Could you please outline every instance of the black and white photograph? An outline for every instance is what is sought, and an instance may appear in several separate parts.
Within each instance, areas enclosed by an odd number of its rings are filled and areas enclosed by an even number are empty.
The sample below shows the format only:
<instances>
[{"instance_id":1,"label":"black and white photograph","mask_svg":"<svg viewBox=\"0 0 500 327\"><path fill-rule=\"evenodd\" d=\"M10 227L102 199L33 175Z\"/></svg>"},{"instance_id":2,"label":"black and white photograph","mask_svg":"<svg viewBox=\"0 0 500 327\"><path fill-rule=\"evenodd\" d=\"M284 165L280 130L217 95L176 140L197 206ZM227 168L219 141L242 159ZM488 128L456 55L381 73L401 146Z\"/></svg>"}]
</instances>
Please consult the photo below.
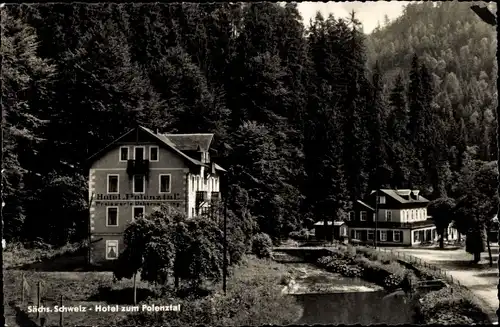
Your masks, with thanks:
<instances>
[{"instance_id":1,"label":"black and white photograph","mask_svg":"<svg viewBox=\"0 0 500 327\"><path fill-rule=\"evenodd\" d=\"M2 326L171 326L356 325L497 324L500 316L498 121L497 6L495 2L359 1L350 2L8 3L0 4L1 104L2 109L1 194Z\"/></svg>"}]
</instances>

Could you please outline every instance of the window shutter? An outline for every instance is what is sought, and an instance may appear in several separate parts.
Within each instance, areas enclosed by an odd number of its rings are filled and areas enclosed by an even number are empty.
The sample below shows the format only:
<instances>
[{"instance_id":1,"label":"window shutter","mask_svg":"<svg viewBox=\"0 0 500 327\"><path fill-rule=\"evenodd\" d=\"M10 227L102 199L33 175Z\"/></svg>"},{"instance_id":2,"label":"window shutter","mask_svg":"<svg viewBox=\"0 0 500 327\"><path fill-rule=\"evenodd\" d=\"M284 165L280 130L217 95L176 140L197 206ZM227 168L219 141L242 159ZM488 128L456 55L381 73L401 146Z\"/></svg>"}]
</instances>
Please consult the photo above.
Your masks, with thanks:
<instances>
[{"instance_id":1,"label":"window shutter","mask_svg":"<svg viewBox=\"0 0 500 327\"><path fill-rule=\"evenodd\" d=\"M399 238L401 243L403 243L403 233L404 232L400 231L399 232L400 237Z\"/></svg>"},{"instance_id":2,"label":"window shutter","mask_svg":"<svg viewBox=\"0 0 500 327\"><path fill-rule=\"evenodd\" d=\"M376 234L377 240L378 241L382 240L381 239L381 234L380 230L377 230L377 236Z\"/></svg>"}]
</instances>

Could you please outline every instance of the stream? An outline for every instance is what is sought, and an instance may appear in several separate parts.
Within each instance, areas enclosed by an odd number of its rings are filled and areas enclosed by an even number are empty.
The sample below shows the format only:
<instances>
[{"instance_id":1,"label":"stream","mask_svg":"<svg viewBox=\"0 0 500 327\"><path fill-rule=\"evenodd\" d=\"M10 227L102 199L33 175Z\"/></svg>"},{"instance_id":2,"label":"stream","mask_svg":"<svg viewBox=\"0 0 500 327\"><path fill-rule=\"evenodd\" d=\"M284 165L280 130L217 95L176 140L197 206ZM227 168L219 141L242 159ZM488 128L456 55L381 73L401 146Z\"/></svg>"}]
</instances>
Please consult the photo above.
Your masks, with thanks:
<instances>
[{"instance_id":1,"label":"stream","mask_svg":"<svg viewBox=\"0 0 500 327\"><path fill-rule=\"evenodd\" d=\"M394 325L414 323L412 307L401 294L394 294L389 297L387 292L381 287L358 278L350 278L334 273L328 272L311 264L303 263L283 263L288 267L293 280L283 291L297 298L303 307L303 315L295 324L385 324Z\"/></svg>"}]
</instances>

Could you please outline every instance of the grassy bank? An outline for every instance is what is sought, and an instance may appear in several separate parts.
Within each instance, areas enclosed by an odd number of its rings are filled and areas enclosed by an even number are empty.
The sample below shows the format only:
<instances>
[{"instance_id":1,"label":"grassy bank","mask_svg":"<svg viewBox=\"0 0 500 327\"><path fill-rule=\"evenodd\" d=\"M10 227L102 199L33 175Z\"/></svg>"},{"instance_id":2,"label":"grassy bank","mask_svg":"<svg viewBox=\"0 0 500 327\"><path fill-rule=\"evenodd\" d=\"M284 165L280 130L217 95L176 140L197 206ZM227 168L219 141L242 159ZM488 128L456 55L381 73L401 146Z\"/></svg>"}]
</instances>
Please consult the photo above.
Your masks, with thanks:
<instances>
[{"instance_id":1,"label":"grassy bank","mask_svg":"<svg viewBox=\"0 0 500 327\"><path fill-rule=\"evenodd\" d=\"M282 325L292 323L301 316L301 306L295 302L295 298L282 295L280 282L287 273L286 266L267 260L262 260L249 256L241 265L233 268L227 284L227 296L221 295L221 283L205 284L203 295L178 294L172 291L163 292L149 284L137 280L137 294L138 304L181 305L181 311L160 313L148 312L129 313L125 312L99 312L93 311L63 313L64 326L85 325L195 325L199 324L212 325L229 325L270 324ZM27 312L27 305L36 305L37 285L41 282L42 305L51 307L59 304L61 294L65 306L76 306L81 305L87 308L93 308L97 305L133 305L133 280L125 280L115 282L111 272L75 272L29 271L17 269L5 269L5 299L6 311L12 322L14 313L10 304L17 305ZM42 313L40 316L46 319L46 325L59 325L59 313ZM25 291L25 305L21 305L22 291L21 287L23 274L29 286ZM14 265L33 263L25 259L21 264L19 259ZM36 313L28 313L29 318L36 319ZM49 257L58 257L53 254Z\"/></svg>"},{"instance_id":2,"label":"grassy bank","mask_svg":"<svg viewBox=\"0 0 500 327\"><path fill-rule=\"evenodd\" d=\"M183 297L168 295L158 299L148 299L144 303L167 303L180 304L183 310L177 314L168 312L155 314L143 313L132 314L121 323L125 325L150 325L191 326L201 324L215 326L250 325L285 325L290 324L300 318L302 309L293 297L287 296L281 293L283 277L287 275L287 267L271 260L262 260L252 256L246 258L245 262L234 269L227 283L227 295L222 294L220 282L207 288L209 295L202 297L193 296Z\"/></svg>"},{"instance_id":3,"label":"grassy bank","mask_svg":"<svg viewBox=\"0 0 500 327\"><path fill-rule=\"evenodd\" d=\"M390 291L405 287L403 283L405 275L409 277L413 290L416 315L416 323L426 324L430 323L451 324L490 323L485 309L468 290L455 285L451 285L438 291L432 291L419 295L414 286L420 281L441 278L435 270L417 266L409 267L401 264L396 256L390 253L380 252L374 249L349 246L340 246L333 250L330 256L320 258L316 264L330 271L339 273L348 277L359 277L379 285Z\"/></svg>"}]
</instances>

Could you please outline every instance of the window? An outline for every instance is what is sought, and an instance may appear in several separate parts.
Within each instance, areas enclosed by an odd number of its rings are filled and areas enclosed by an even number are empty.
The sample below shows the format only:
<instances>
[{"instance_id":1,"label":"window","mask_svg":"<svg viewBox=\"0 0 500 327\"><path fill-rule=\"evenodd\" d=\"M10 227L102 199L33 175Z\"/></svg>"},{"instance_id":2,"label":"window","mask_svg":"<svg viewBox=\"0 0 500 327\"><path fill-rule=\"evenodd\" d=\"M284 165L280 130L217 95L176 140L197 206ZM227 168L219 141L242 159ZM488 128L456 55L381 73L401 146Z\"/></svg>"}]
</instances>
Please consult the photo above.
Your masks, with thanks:
<instances>
[{"instance_id":1,"label":"window","mask_svg":"<svg viewBox=\"0 0 500 327\"><path fill-rule=\"evenodd\" d=\"M380 240L383 241L387 241L387 231L381 231L380 234Z\"/></svg>"},{"instance_id":2,"label":"window","mask_svg":"<svg viewBox=\"0 0 500 327\"><path fill-rule=\"evenodd\" d=\"M133 206L133 215L132 220L137 219L135 218L139 218L143 216L144 216L145 210L145 206Z\"/></svg>"},{"instance_id":3,"label":"window","mask_svg":"<svg viewBox=\"0 0 500 327\"><path fill-rule=\"evenodd\" d=\"M380 196L378 197L379 201L379 204L385 204L386 202L386 197L384 196Z\"/></svg>"},{"instance_id":4,"label":"window","mask_svg":"<svg viewBox=\"0 0 500 327\"><path fill-rule=\"evenodd\" d=\"M402 222L406 222L407 220L406 211L404 210L402 210Z\"/></svg>"},{"instance_id":5,"label":"window","mask_svg":"<svg viewBox=\"0 0 500 327\"><path fill-rule=\"evenodd\" d=\"M106 216L106 226L111 227L117 227L118 225L118 207L107 207Z\"/></svg>"},{"instance_id":6,"label":"window","mask_svg":"<svg viewBox=\"0 0 500 327\"><path fill-rule=\"evenodd\" d=\"M158 162L159 160L159 148L156 146L152 146L150 147L149 160L151 161Z\"/></svg>"},{"instance_id":7,"label":"window","mask_svg":"<svg viewBox=\"0 0 500 327\"><path fill-rule=\"evenodd\" d=\"M118 194L119 192L119 175L117 174L110 174L108 175L107 186L107 193L110 194Z\"/></svg>"},{"instance_id":8,"label":"window","mask_svg":"<svg viewBox=\"0 0 500 327\"><path fill-rule=\"evenodd\" d=\"M416 211L414 210L412 210L412 217L413 215L412 219L415 220L416 218Z\"/></svg>"},{"instance_id":9,"label":"window","mask_svg":"<svg viewBox=\"0 0 500 327\"><path fill-rule=\"evenodd\" d=\"M361 211L360 214L360 220L362 221L366 221L367 217L367 212L365 211Z\"/></svg>"},{"instance_id":10,"label":"window","mask_svg":"<svg viewBox=\"0 0 500 327\"><path fill-rule=\"evenodd\" d=\"M414 238L414 242L418 242L420 241L420 237L418 236L420 236L418 231L414 231L413 234Z\"/></svg>"},{"instance_id":11,"label":"window","mask_svg":"<svg viewBox=\"0 0 500 327\"><path fill-rule=\"evenodd\" d=\"M118 241L116 240L106 240L106 259L109 260L113 260L118 258Z\"/></svg>"},{"instance_id":12,"label":"window","mask_svg":"<svg viewBox=\"0 0 500 327\"><path fill-rule=\"evenodd\" d=\"M171 183L171 175L169 174L160 174L159 177L159 193L170 193Z\"/></svg>"},{"instance_id":13,"label":"window","mask_svg":"<svg viewBox=\"0 0 500 327\"><path fill-rule=\"evenodd\" d=\"M372 230L368 230L367 236L367 240L373 240L374 238L374 231Z\"/></svg>"},{"instance_id":14,"label":"window","mask_svg":"<svg viewBox=\"0 0 500 327\"><path fill-rule=\"evenodd\" d=\"M391 222L392 220L392 211L388 210L386 212L386 221Z\"/></svg>"},{"instance_id":15,"label":"window","mask_svg":"<svg viewBox=\"0 0 500 327\"><path fill-rule=\"evenodd\" d=\"M401 242L400 237L400 231L393 231L393 238L394 242Z\"/></svg>"},{"instance_id":16,"label":"window","mask_svg":"<svg viewBox=\"0 0 500 327\"><path fill-rule=\"evenodd\" d=\"M129 148L127 147L120 147L120 154L119 161L123 162L128 160L129 158Z\"/></svg>"},{"instance_id":17,"label":"window","mask_svg":"<svg viewBox=\"0 0 500 327\"><path fill-rule=\"evenodd\" d=\"M376 215L374 212L372 215L372 220L375 221L376 221Z\"/></svg>"},{"instance_id":18,"label":"window","mask_svg":"<svg viewBox=\"0 0 500 327\"><path fill-rule=\"evenodd\" d=\"M133 180L133 193L140 194L144 194L145 192L145 176L141 175L134 175Z\"/></svg>"},{"instance_id":19,"label":"window","mask_svg":"<svg viewBox=\"0 0 500 327\"><path fill-rule=\"evenodd\" d=\"M353 221L355 218L355 213L354 211L350 211L349 214L348 219L349 221Z\"/></svg>"},{"instance_id":20,"label":"window","mask_svg":"<svg viewBox=\"0 0 500 327\"><path fill-rule=\"evenodd\" d=\"M355 239L360 240L362 240L362 235L361 231L356 231L355 234Z\"/></svg>"},{"instance_id":21,"label":"window","mask_svg":"<svg viewBox=\"0 0 500 327\"><path fill-rule=\"evenodd\" d=\"M143 146L137 146L135 147L134 148L134 159L137 160L142 160L144 159L144 155L145 149Z\"/></svg>"}]
</instances>

